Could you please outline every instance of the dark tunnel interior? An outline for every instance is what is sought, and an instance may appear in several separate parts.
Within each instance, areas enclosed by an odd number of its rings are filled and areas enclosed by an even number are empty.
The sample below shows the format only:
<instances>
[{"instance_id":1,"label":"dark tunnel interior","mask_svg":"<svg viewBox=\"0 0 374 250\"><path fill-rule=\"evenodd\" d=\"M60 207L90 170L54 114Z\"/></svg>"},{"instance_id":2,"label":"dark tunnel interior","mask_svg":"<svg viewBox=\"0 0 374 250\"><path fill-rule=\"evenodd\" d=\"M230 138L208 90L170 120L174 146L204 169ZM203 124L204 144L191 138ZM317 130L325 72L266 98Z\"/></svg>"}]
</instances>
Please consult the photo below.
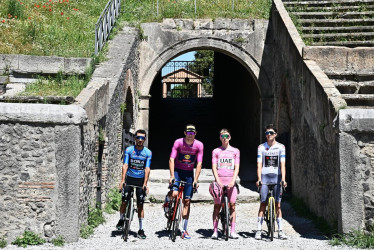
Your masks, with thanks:
<instances>
[{"instance_id":1,"label":"dark tunnel interior","mask_svg":"<svg viewBox=\"0 0 374 250\"><path fill-rule=\"evenodd\" d=\"M243 181L256 181L256 158L257 148L260 143L261 123L261 109L260 94L252 75L234 58L219 52L214 52L213 98L162 98L161 72L154 80L150 93L149 138L149 148L153 151L152 169L168 169L168 162L172 146L175 140L184 136L185 125L191 123L196 125L197 131L196 139L203 141L204 147L203 169L211 169L212 150L220 146L219 133L220 129L227 128L231 131L232 138L229 144L241 150L239 178Z\"/></svg>"}]
</instances>

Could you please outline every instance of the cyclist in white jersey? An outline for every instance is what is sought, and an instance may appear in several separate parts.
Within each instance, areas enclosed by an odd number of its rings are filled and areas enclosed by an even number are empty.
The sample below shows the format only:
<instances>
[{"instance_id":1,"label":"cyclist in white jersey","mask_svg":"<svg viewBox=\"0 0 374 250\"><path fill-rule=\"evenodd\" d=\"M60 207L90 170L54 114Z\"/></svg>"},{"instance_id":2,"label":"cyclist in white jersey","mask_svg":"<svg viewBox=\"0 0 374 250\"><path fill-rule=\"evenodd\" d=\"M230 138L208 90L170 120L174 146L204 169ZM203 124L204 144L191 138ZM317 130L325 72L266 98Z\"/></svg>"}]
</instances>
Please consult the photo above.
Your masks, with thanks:
<instances>
[{"instance_id":1,"label":"cyclist in white jersey","mask_svg":"<svg viewBox=\"0 0 374 250\"><path fill-rule=\"evenodd\" d=\"M275 127L271 124L266 127L265 133L267 141L258 147L257 162L257 172L258 180L256 184L259 188L260 182L266 184L277 183L274 189L274 193L276 204L276 209L278 229L278 235L279 239L287 239L287 237L283 231L282 221L280 185L283 181L283 187L287 186L285 179L286 174L285 159L285 149L284 145L276 141L277 131ZM264 218L264 214L266 207L266 201L268 190L267 185L262 185L260 193L261 201L258 216L257 233L256 231L255 239L261 240L262 225Z\"/></svg>"}]
</instances>

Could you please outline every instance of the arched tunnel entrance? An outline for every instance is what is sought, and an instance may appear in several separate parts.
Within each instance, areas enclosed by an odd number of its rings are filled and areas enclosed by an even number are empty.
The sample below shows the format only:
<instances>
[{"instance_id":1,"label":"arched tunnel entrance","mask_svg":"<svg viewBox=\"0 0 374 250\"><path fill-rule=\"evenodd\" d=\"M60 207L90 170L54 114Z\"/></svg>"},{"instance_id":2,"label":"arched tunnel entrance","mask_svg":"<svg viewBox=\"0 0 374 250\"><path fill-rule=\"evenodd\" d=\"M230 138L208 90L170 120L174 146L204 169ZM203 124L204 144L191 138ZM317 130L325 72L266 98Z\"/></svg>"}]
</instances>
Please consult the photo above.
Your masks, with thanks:
<instances>
[{"instance_id":1,"label":"arched tunnel entrance","mask_svg":"<svg viewBox=\"0 0 374 250\"><path fill-rule=\"evenodd\" d=\"M161 71L153 81L150 93L149 134L149 148L153 151L152 168L157 169L168 169L168 161L172 146L175 140L184 136L183 132L186 124L191 123L197 126L197 134L196 138L204 143L204 153L203 168L210 169L211 165L212 150L221 145L219 138L219 132L221 128L228 128L232 135L231 145L238 148L241 153L241 164L239 176L241 180L250 181L256 180L256 159L257 147L261 141L261 107L260 94L255 80L249 71L233 58L220 52L214 51L213 97L189 98L163 98L163 90L161 80Z\"/></svg>"}]
</instances>

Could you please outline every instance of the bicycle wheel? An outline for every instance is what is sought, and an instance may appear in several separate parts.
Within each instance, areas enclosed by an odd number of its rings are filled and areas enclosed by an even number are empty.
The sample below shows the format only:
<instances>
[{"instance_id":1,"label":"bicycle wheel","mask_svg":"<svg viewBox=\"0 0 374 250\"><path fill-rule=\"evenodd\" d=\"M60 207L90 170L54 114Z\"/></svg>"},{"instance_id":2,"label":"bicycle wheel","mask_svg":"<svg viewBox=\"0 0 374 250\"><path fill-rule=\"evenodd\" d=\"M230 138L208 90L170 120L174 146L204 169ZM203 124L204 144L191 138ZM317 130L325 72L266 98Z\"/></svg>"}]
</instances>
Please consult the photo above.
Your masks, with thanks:
<instances>
[{"instance_id":1,"label":"bicycle wheel","mask_svg":"<svg viewBox=\"0 0 374 250\"><path fill-rule=\"evenodd\" d=\"M270 236L271 241L273 241L274 233L274 224L275 220L274 211L274 201L273 199L269 199L269 226L268 228Z\"/></svg>"},{"instance_id":2,"label":"bicycle wheel","mask_svg":"<svg viewBox=\"0 0 374 250\"><path fill-rule=\"evenodd\" d=\"M132 219L134 211L133 204L133 199L130 199L130 201L127 206L126 210L125 219L124 234L124 241L127 241L129 232Z\"/></svg>"},{"instance_id":3,"label":"bicycle wheel","mask_svg":"<svg viewBox=\"0 0 374 250\"><path fill-rule=\"evenodd\" d=\"M172 236L172 238L171 236L173 242L175 241L178 231L181 218L181 214L182 202L183 201L179 200L176 205L176 208L175 215L172 228L172 233L171 231Z\"/></svg>"},{"instance_id":4,"label":"bicycle wheel","mask_svg":"<svg viewBox=\"0 0 374 250\"><path fill-rule=\"evenodd\" d=\"M175 199L171 199L169 203L170 204L172 205L168 207L170 208L169 209L167 213L167 227L166 225L167 231L171 231L170 230L172 226L172 222L173 222L172 218L174 210L174 205L175 207L174 200Z\"/></svg>"},{"instance_id":5,"label":"bicycle wheel","mask_svg":"<svg viewBox=\"0 0 374 250\"><path fill-rule=\"evenodd\" d=\"M225 225L224 231L225 233L225 241L228 241L229 236L230 222L230 214L228 201L228 197L226 195L224 198L224 203Z\"/></svg>"}]
</instances>

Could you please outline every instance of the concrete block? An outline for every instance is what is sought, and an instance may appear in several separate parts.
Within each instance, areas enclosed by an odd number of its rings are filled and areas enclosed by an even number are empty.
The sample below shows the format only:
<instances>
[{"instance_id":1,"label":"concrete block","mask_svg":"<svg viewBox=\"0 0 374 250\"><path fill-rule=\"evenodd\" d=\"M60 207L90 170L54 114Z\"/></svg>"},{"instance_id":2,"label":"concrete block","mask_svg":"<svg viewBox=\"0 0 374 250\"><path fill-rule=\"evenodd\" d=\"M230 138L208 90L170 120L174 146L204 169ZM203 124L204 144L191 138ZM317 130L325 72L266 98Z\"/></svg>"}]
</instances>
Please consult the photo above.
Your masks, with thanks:
<instances>
[{"instance_id":1,"label":"concrete block","mask_svg":"<svg viewBox=\"0 0 374 250\"><path fill-rule=\"evenodd\" d=\"M19 55L12 55L4 54L0 54L0 74L2 74L11 69L19 68L18 67L18 59Z\"/></svg>"},{"instance_id":2,"label":"concrete block","mask_svg":"<svg viewBox=\"0 0 374 250\"><path fill-rule=\"evenodd\" d=\"M85 74L86 69L90 66L92 59L90 58L64 58L64 66L63 70L65 74L77 74L81 75Z\"/></svg>"},{"instance_id":3,"label":"concrete block","mask_svg":"<svg viewBox=\"0 0 374 250\"><path fill-rule=\"evenodd\" d=\"M51 74L56 73L59 71L63 71L64 67L64 57L34 56L20 55L19 58L19 64L17 69L13 70L20 73L30 73Z\"/></svg>"},{"instance_id":4,"label":"concrete block","mask_svg":"<svg viewBox=\"0 0 374 250\"><path fill-rule=\"evenodd\" d=\"M342 132L364 132L373 133L374 131L374 109L344 109L339 111L339 130Z\"/></svg>"}]
</instances>

